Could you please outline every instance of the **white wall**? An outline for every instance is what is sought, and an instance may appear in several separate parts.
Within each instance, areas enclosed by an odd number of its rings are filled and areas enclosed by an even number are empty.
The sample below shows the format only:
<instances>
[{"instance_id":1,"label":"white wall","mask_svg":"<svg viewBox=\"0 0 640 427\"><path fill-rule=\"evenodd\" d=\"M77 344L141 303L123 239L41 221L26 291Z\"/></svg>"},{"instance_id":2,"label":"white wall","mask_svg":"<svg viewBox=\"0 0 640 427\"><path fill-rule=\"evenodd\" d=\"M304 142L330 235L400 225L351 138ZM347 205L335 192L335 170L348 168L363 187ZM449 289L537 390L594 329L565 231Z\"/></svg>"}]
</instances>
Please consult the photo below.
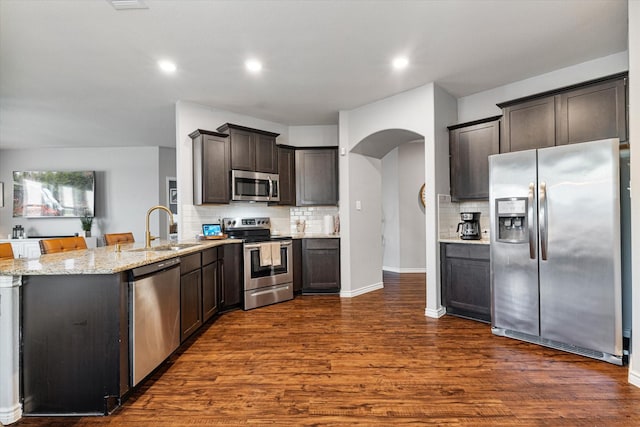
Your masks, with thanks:
<instances>
[{"instance_id":1,"label":"white wall","mask_svg":"<svg viewBox=\"0 0 640 427\"><path fill-rule=\"evenodd\" d=\"M631 144L630 156L631 160L631 217L637 220L631 224L632 230L631 242L632 252L632 330L638 335L640 328L640 227L637 221L640 216L640 151L633 148L633 142L635 137L640 134L640 1L628 0L629 57L629 133ZM631 350L629 374L629 381L640 388L640 345L636 338L631 340Z\"/></svg>"},{"instance_id":2,"label":"white wall","mask_svg":"<svg viewBox=\"0 0 640 427\"><path fill-rule=\"evenodd\" d=\"M382 160L382 235L383 257L383 269L388 271L399 272L401 260L400 257L400 247L401 243L400 232L400 196L398 190L400 186L399 181L399 149L396 148L387 154ZM422 168L423 175L424 177L424 168Z\"/></svg>"},{"instance_id":3,"label":"white wall","mask_svg":"<svg viewBox=\"0 0 640 427\"><path fill-rule=\"evenodd\" d=\"M551 90L602 77L626 71L628 70L628 52L625 51L544 74L458 99L458 122L462 123L502 114L496 104Z\"/></svg>"},{"instance_id":4,"label":"white wall","mask_svg":"<svg viewBox=\"0 0 640 427\"><path fill-rule=\"evenodd\" d=\"M327 146L338 146L338 125L322 125L320 126L291 126L288 128L289 138L289 145L300 147ZM285 144L279 141L278 141L279 144Z\"/></svg>"},{"instance_id":5,"label":"white wall","mask_svg":"<svg viewBox=\"0 0 640 427\"><path fill-rule=\"evenodd\" d=\"M426 272L425 231L425 211L419 199L419 190L424 180L424 142L420 141L411 143L405 143L388 153L382 160L383 256L383 270L403 273L416 272Z\"/></svg>"},{"instance_id":6,"label":"white wall","mask_svg":"<svg viewBox=\"0 0 640 427\"><path fill-rule=\"evenodd\" d=\"M427 205L425 214L426 234L427 305L426 312L429 316L439 316L444 313L440 301L438 265L436 205L437 184L436 177L448 176L448 139L446 129L435 131L435 125L437 118L434 109L436 92L442 96L443 92L433 84L429 84L352 110L341 112L339 122L339 144L349 152L340 159L340 213L342 224L342 234L349 237L341 240L342 296L354 296L382 286L381 277L381 243L379 234L381 218L381 187L379 180L380 166L375 164L375 159L349 151L369 135L389 129L404 129L425 137L425 182L428 189L436 189L427 192ZM441 117L455 110L455 100L451 100ZM363 207L359 212L355 207L356 201L360 201ZM444 185L448 188L448 178Z\"/></svg>"},{"instance_id":7,"label":"white wall","mask_svg":"<svg viewBox=\"0 0 640 427\"><path fill-rule=\"evenodd\" d=\"M12 170L96 170L96 217L92 230L93 235L101 235L107 232L117 232L132 231L137 241L144 241L145 215L148 208L160 203L160 181L161 172L159 147L109 147L107 148L48 148L33 150L0 150L0 181L5 182L5 207L0 209L0 236L10 234L13 226L19 224L23 225L30 235L69 235L82 232L79 218L58 218L34 219L12 218ZM151 219L151 230L156 236L159 231L158 219ZM163 156L170 159L174 157L174 150L165 148ZM175 160L165 160L163 168L168 164L175 164Z\"/></svg>"}]
</instances>

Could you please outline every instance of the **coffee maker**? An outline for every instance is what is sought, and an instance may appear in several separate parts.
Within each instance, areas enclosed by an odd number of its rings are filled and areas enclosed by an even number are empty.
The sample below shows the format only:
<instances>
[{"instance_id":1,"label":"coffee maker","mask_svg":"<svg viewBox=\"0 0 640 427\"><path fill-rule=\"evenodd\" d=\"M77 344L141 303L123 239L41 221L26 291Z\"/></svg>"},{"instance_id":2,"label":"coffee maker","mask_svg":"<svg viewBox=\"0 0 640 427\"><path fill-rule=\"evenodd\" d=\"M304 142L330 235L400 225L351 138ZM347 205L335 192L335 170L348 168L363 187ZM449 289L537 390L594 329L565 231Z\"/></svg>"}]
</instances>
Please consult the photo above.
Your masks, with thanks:
<instances>
[{"instance_id":1,"label":"coffee maker","mask_svg":"<svg viewBox=\"0 0 640 427\"><path fill-rule=\"evenodd\" d=\"M459 223L456 231L460 233L460 238L464 240L477 240L481 239L480 226L479 222L480 216L480 212L460 212L462 222Z\"/></svg>"}]
</instances>

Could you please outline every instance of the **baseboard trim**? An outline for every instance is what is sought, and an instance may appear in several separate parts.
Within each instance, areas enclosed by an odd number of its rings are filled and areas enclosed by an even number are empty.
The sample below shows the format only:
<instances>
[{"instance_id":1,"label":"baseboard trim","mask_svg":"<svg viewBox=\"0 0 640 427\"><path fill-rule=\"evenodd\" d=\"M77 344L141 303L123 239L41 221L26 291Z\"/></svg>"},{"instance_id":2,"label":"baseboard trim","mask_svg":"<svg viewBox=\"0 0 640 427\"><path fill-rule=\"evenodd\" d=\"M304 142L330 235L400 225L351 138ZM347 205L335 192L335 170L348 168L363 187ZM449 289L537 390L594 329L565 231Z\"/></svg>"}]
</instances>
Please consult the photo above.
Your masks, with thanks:
<instances>
[{"instance_id":1,"label":"baseboard trim","mask_svg":"<svg viewBox=\"0 0 640 427\"><path fill-rule=\"evenodd\" d=\"M445 307L441 306L436 310L425 308L425 315L426 317L435 318L439 318L445 315L446 311Z\"/></svg>"},{"instance_id":2,"label":"baseboard trim","mask_svg":"<svg viewBox=\"0 0 640 427\"><path fill-rule=\"evenodd\" d=\"M402 268L394 267L384 266L381 268L385 271L396 273L425 273L426 275L426 268Z\"/></svg>"},{"instance_id":3,"label":"baseboard trim","mask_svg":"<svg viewBox=\"0 0 640 427\"><path fill-rule=\"evenodd\" d=\"M7 425L12 424L16 422L21 419L22 415L22 409L20 404L17 404L13 407L0 408L0 425Z\"/></svg>"},{"instance_id":4,"label":"baseboard trim","mask_svg":"<svg viewBox=\"0 0 640 427\"><path fill-rule=\"evenodd\" d=\"M628 382L633 385L637 387L640 387L640 373L635 371L633 368L631 361L630 362L628 377Z\"/></svg>"},{"instance_id":5,"label":"baseboard trim","mask_svg":"<svg viewBox=\"0 0 640 427\"><path fill-rule=\"evenodd\" d=\"M367 293L384 288L383 281L378 283L372 284L355 290L349 291L345 291L341 290L340 297L349 298L358 296Z\"/></svg>"}]
</instances>

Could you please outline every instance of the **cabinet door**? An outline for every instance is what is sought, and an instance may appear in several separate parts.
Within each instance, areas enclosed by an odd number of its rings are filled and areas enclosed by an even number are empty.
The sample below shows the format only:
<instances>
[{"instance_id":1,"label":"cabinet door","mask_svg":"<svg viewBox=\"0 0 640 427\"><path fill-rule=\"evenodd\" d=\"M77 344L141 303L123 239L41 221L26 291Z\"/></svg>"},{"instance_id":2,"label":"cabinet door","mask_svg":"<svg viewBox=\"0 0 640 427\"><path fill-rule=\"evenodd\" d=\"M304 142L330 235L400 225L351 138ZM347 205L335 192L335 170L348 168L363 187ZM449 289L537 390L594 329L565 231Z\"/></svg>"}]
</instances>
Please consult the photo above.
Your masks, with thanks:
<instances>
[{"instance_id":1,"label":"cabinet door","mask_svg":"<svg viewBox=\"0 0 640 427\"><path fill-rule=\"evenodd\" d=\"M303 293L336 293L340 291L340 262L339 239L303 239Z\"/></svg>"},{"instance_id":2,"label":"cabinet door","mask_svg":"<svg viewBox=\"0 0 640 427\"><path fill-rule=\"evenodd\" d=\"M278 168L280 189L280 198L279 205L284 205L295 206L295 195L296 190L295 185L295 149L284 147L277 147L278 157Z\"/></svg>"},{"instance_id":3,"label":"cabinet door","mask_svg":"<svg viewBox=\"0 0 640 427\"><path fill-rule=\"evenodd\" d=\"M592 85L560 94L556 96L556 145L577 143L609 138L618 138L622 141L626 141L626 90L625 79L618 79Z\"/></svg>"},{"instance_id":4,"label":"cabinet door","mask_svg":"<svg viewBox=\"0 0 640 427\"><path fill-rule=\"evenodd\" d=\"M303 285L302 248L302 239L294 239L292 242L292 248L293 282L293 289L295 294L298 294L302 292Z\"/></svg>"},{"instance_id":5,"label":"cabinet door","mask_svg":"<svg viewBox=\"0 0 640 427\"><path fill-rule=\"evenodd\" d=\"M276 139L275 137L259 134L255 134L255 170L259 172L270 173L278 173L278 160L276 143Z\"/></svg>"},{"instance_id":6,"label":"cabinet door","mask_svg":"<svg viewBox=\"0 0 640 427\"><path fill-rule=\"evenodd\" d=\"M255 171L255 161L256 157L255 146L255 134L244 130L236 129L229 129L231 148L231 168L241 170Z\"/></svg>"},{"instance_id":7,"label":"cabinet door","mask_svg":"<svg viewBox=\"0 0 640 427\"><path fill-rule=\"evenodd\" d=\"M202 267L202 321L205 322L218 312L218 298L219 276L219 263L218 260Z\"/></svg>"},{"instance_id":8,"label":"cabinet door","mask_svg":"<svg viewBox=\"0 0 640 427\"><path fill-rule=\"evenodd\" d=\"M243 245L239 244L227 244L222 246L223 250L223 263L221 264L223 281L221 279L221 297L222 301L220 305L220 310L228 310L232 308L237 308L241 306L241 299L244 288Z\"/></svg>"},{"instance_id":9,"label":"cabinet door","mask_svg":"<svg viewBox=\"0 0 640 427\"><path fill-rule=\"evenodd\" d=\"M489 199L489 179L488 156L499 153L499 120L486 123L478 124L450 131L451 181L451 195L454 200L475 199Z\"/></svg>"},{"instance_id":10,"label":"cabinet door","mask_svg":"<svg viewBox=\"0 0 640 427\"><path fill-rule=\"evenodd\" d=\"M181 297L180 303L181 309L181 342L186 339L202 325L202 316L201 303L202 299L201 290L201 269L196 269L182 276L180 281Z\"/></svg>"},{"instance_id":11,"label":"cabinet door","mask_svg":"<svg viewBox=\"0 0 640 427\"><path fill-rule=\"evenodd\" d=\"M503 108L503 130L500 142L500 152L502 153L549 147L555 146L555 101L553 96L541 98Z\"/></svg>"},{"instance_id":12,"label":"cabinet door","mask_svg":"<svg viewBox=\"0 0 640 427\"><path fill-rule=\"evenodd\" d=\"M307 149L295 151L296 191L296 198L297 206L330 205L337 205L338 201L338 157L337 148L329 148L327 149Z\"/></svg>"},{"instance_id":13,"label":"cabinet door","mask_svg":"<svg viewBox=\"0 0 640 427\"><path fill-rule=\"evenodd\" d=\"M199 205L209 203L229 203L230 196L229 171L229 167L230 147L228 138L219 137L211 135L203 134L193 140L193 172L194 204Z\"/></svg>"}]
</instances>

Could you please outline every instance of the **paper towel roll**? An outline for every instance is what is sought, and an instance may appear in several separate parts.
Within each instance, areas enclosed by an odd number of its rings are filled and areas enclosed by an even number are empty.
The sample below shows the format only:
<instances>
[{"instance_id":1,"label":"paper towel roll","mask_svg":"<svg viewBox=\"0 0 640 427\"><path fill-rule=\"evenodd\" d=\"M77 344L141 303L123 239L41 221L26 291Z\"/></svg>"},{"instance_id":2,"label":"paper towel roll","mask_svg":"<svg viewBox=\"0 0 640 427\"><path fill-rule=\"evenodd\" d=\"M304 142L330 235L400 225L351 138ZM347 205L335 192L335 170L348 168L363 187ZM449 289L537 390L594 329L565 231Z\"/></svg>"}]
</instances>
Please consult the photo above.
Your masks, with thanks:
<instances>
[{"instance_id":1,"label":"paper towel roll","mask_svg":"<svg viewBox=\"0 0 640 427\"><path fill-rule=\"evenodd\" d=\"M331 215L325 215L324 217L323 226L323 230L324 234L333 234L334 232L334 217Z\"/></svg>"}]
</instances>

